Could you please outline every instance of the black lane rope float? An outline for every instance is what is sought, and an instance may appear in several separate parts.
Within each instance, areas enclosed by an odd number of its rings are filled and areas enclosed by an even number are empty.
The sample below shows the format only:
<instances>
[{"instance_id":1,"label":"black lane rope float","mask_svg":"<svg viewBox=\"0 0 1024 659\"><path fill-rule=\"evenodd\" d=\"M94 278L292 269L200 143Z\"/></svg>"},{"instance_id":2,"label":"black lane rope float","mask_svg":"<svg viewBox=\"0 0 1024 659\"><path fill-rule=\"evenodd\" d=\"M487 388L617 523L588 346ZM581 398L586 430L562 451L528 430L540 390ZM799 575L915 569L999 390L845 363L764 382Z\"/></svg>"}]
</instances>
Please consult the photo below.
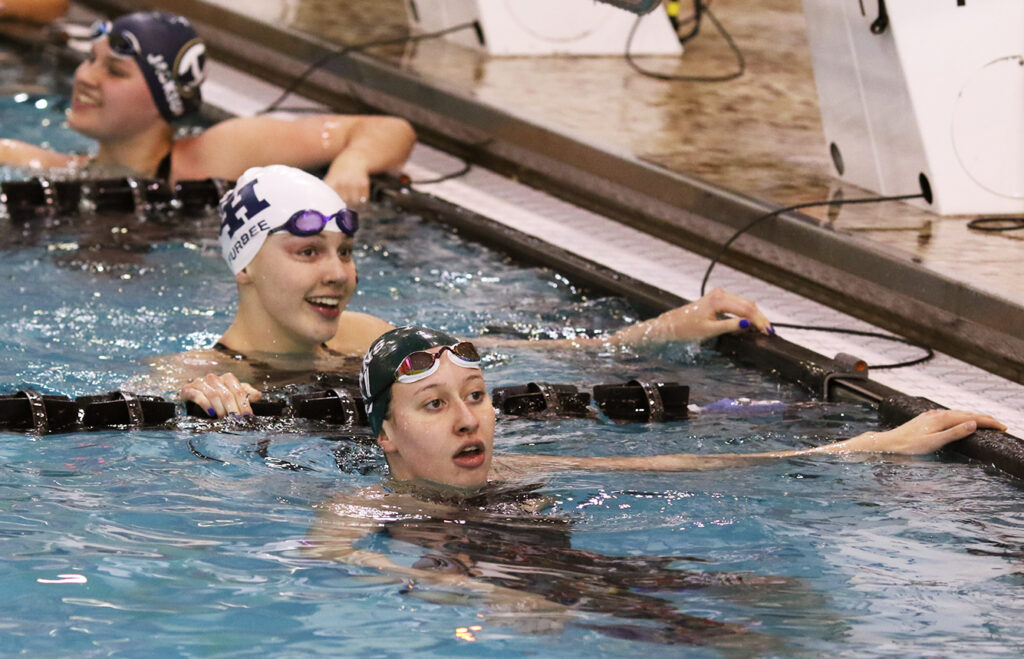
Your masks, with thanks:
<instances>
[{"instance_id":1,"label":"black lane rope float","mask_svg":"<svg viewBox=\"0 0 1024 659\"><path fill-rule=\"evenodd\" d=\"M198 215L217 205L225 192L233 186L233 182L215 178L181 181L171 186L164 180L129 177L101 179L54 180L43 177L35 177L21 181L5 181L0 184L0 196L12 221L22 223L59 216L89 213L116 212L148 213L156 211L173 214Z\"/></svg>"},{"instance_id":2,"label":"black lane rope float","mask_svg":"<svg viewBox=\"0 0 1024 659\"><path fill-rule=\"evenodd\" d=\"M73 399L65 395L42 394L32 389L25 389L15 393L0 395L0 430L27 431L38 435L115 428L136 429L170 426L176 418L178 405L159 396L139 395L119 390L97 395L80 396ZM605 416L618 421L672 421L688 419L689 387L675 383L655 382L634 379L625 383L594 385L593 400ZM527 384L495 388L492 392L493 403L502 413L512 416L544 418L563 417L596 417L597 411L591 404L591 393L579 391L575 385L532 382ZM286 399L253 401L251 405L255 417L307 419L345 427L368 426L363 401L359 393L341 387L293 395ZM210 420L209 414L190 400L185 405L186 416Z\"/></svg>"}]
</instances>

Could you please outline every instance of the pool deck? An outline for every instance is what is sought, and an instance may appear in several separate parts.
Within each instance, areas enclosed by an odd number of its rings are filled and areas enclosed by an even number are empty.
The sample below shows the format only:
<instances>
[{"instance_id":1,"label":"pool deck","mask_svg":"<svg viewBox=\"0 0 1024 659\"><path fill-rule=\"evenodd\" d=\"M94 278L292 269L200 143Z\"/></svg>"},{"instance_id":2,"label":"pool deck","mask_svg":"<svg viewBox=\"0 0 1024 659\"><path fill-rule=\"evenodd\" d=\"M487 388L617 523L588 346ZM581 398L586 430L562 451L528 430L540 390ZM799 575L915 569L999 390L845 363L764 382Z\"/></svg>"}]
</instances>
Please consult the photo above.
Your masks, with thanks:
<instances>
[{"instance_id":1,"label":"pool deck","mask_svg":"<svg viewBox=\"0 0 1024 659\"><path fill-rule=\"evenodd\" d=\"M341 87L360 105L410 117L424 137L407 170L415 180L454 170L461 162L432 147L439 146L526 182L552 183L551 193L477 167L466 177L419 188L561 244L689 300L697 297L709 250L754 215L780 206L830 198L839 191L847 198L872 195L834 180L822 130L800 0L728 0L712 7L746 56L747 72L729 83L662 82L637 75L621 57L496 58L438 40L401 48L379 49L327 63L301 91L316 97L319 90ZM945 350L925 366L872 373L891 387L947 405L989 411L1010 423L1013 435L1024 436L1024 390L1020 360L1024 358L1024 260L1017 257L1024 232L982 233L967 229L967 217L939 216L907 203L891 202L831 211L811 209L736 243L736 258L717 268L710 283L756 299L774 320L896 330ZM265 0L245 4L244 17L224 21L239 5L227 0L157 0L146 4L191 15L217 51L249 50L249 58L225 58L238 67L283 84L333 44L364 42L408 33L401 0ZM682 58L643 58L643 65L670 73L708 74L733 68L732 54L708 22L699 37L689 42ZM826 355L849 351L875 363L909 357L906 348L812 332L787 332L786 338ZM274 93L247 79L248 107L230 78L246 74L219 66L212 71L206 96L239 113L254 110ZM583 198L596 186L612 192L588 209L564 200ZM115 8L121 0L90 0L83 4L102 9ZM855 301L858 296L879 300L892 314ZM823 251L824 266L800 249ZM952 310L930 299L952 300ZM928 324L948 330L929 335Z\"/></svg>"}]
</instances>

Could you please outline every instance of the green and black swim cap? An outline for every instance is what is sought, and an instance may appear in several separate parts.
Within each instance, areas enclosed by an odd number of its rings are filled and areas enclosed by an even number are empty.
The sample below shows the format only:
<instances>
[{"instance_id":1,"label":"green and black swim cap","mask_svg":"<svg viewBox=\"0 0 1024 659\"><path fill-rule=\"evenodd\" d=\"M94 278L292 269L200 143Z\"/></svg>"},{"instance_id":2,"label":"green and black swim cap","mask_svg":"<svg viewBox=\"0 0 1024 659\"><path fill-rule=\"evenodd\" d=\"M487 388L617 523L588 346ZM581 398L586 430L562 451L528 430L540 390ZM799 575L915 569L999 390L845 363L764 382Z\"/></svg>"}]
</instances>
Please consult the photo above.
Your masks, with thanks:
<instances>
[{"instance_id":1,"label":"green and black swim cap","mask_svg":"<svg viewBox=\"0 0 1024 659\"><path fill-rule=\"evenodd\" d=\"M450 346L457 343L458 339L442 331L420 326L405 326L389 331L377 339L368 350L363 360L359 381L368 421L373 432L378 435L390 405L391 393L390 386L395 380L395 373L407 356L414 352L444 346Z\"/></svg>"}]
</instances>

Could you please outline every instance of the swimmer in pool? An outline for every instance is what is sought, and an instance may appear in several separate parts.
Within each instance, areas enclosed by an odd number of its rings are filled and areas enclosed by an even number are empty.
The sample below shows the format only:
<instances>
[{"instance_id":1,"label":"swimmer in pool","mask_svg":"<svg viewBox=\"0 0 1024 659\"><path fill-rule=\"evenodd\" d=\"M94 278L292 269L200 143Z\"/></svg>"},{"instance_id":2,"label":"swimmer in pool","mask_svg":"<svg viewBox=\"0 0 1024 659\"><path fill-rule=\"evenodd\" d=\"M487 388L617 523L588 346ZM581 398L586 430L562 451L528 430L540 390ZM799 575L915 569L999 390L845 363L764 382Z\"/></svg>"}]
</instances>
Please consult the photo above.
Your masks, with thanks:
<instances>
[{"instance_id":1,"label":"swimmer in pool","mask_svg":"<svg viewBox=\"0 0 1024 659\"><path fill-rule=\"evenodd\" d=\"M62 17L67 10L69 4L68 0L0 0L0 19L11 19L27 21L35 23L48 23Z\"/></svg>"},{"instance_id":2,"label":"swimmer in pool","mask_svg":"<svg viewBox=\"0 0 1024 659\"><path fill-rule=\"evenodd\" d=\"M522 527L524 517L544 502L530 495L530 486L546 474L583 470L620 471L688 471L738 467L788 457L866 453L920 454L932 452L981 428L1006 429L991 416L953 410L930 411L894 429L870 433L809 449L742 454L581 457L494 453L495 412L488 395L477 350L472 344L431 328L409 326L390 330L375 341L365 355L360 373L360 387L371 429L391 471L386 481L356 493L339 496L322 507L309 539L312 554L378 570L422 583L478 593L518 615L565 616L569 608L587 610L593 598L589 582L555 587L529 581L527 568L541 569L545 582L553 573L543 570L554 554L566 549L538 547L535 553L499 543L498 553L513 553L508 564L479 554L490 536L474 537L462 527L480 522L492 525L501 515ZM774 578L677 572L644 559L642 572L652 578L632 582L633 568L618 584L610 574L597 591L625 597L623 589L668 590L710 586L764 585L780 581ZM647 600L618 599L615 606L632 604L635 616L669 623L661 632L678 642L692 642L708 636L739 634L737 627L703 619L679 620ZM379 532L445 552L411 566L398 565L386 555L356 547L360 539ZM490 507L494 494L506 503L482 520L479 512ZM601 558L594 570L615 572L609 556ZM597 559L584 557L579 570Z\"/></svg>"},{"instance_id":3,"label":"swimmer in pool","mask_svg":"<svg viewBox=\"0 0 1024 659\"><path fill-rule=\"evenodd\" d=\"M157 392L180 389L182 400L195 402L214 417L251 414L250 401L259 400L262 388L287 383L287 377L346 370L354 377L361 357L374 340L394 326L376 316L345 310L357 283L356 266L352 257L353 237L358 225L357 216L331 187L312 175L292 167L275 165L247 170L218 205L222 223L219 245L238 286L239 305L234 321L213 349L153 359L160 381ZM603 337L528 342L549 347L594 347L701 340L749 327L769 333L769 321L752 302L717 289L700 299ZM254 365L268 365L285 375L273 381L254 382Z\"/></svg>"},{"instance_id":4,"label":"swimmer in pool","mask_svg":"<svg viewBox=\"0 0 1024 659\"><path fill-rule=\"evenodd\" d=\"M395 117L323 114L291 119L267 117L244 117L225 120L199 133L176 137L172 123L198 112L201 104L200 88L205 76L205 45L186 18L163 12L136 12L97 26L89 57L76 69L68 121L72 129L99 142L94 157L59 153L17 140L0 140L0 164L42 168L73 168L105 175L131 175L177 181L213 178L235 180L249 167L273 164L286 164L303 168L328 167L324 180L350 204L364 203L369 194L369 174L400 170L415 142L415 133L407 121Z\"/></svg>"},{"instance_id":5,"label":"swimmer in pool","mask_svg":"<svg viewBox=\"0 0 1024 659\"><path fill-rule=\"evenodd\" d=\"M260 389L309 380L311 374L356 373L359 357L373 340L393 326L373 315L345 310L356 288L357 275L352 253L359 219L334 189L318 178L297 168L273 165L247 170L218 204L221 218L220 250L234 277L238 294L238 308L233 321L212 349L161 357L150 361L160 379L158 391L181 389L182 400L195 402L215 417L252 412L249 402L261 399ZM320 382L328 386L338 386L338 382Z\"/></svg>"}]
</instances>

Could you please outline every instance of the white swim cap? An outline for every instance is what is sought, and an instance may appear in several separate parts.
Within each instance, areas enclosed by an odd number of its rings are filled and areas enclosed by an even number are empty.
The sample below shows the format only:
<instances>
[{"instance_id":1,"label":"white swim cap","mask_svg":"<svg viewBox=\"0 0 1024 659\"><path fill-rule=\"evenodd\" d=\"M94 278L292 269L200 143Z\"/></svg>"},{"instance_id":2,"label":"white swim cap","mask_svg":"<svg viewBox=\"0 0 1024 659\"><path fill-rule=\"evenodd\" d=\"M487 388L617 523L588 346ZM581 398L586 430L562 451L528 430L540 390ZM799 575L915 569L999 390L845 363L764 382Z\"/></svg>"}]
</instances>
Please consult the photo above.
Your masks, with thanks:
<instances>
[{"instance_id":1,"label":"white swim cap","mask_svg":"<svg viewBox=\"0 0 1024 659\"><path fill-rule=\"evenodd\" d=\"M218 211L222 219L220 242L223 256L234 274L238 273L250 263L262 246L269 232L286 224L293 215L310 210L331 217L346 209L346 204L334 190L320 179L302 170L282 165L249 168L237 181L235 187L224 195L219 204ZM325 223L323 230L341 232L339 222Z\"/></svg>"}]
</instances>

